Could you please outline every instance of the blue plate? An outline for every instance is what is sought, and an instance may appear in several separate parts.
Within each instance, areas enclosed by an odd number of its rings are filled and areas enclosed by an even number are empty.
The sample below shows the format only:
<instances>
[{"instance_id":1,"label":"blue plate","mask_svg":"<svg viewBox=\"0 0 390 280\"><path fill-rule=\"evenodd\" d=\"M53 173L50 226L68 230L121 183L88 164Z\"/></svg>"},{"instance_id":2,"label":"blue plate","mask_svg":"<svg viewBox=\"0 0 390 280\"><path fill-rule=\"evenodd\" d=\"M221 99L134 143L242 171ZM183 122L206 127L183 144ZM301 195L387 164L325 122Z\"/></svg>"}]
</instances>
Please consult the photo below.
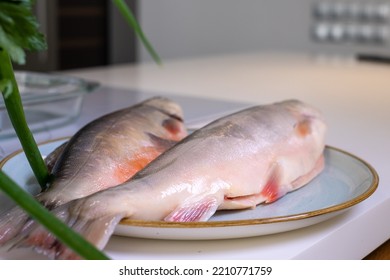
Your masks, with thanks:
<instances>
[{"instance_id":1,"label":"blue plate","mask_svg":"<svg viewBox=\"0 0 390 280\"><path fill-rule=\"evenodd\" d=\"M115 234L125 236L160 239L190 240L207 239L222 239L248 237L277 233L305 227L324 221L337 215L368 198L376 190L379 181L377 173L367 162L345 151L332 147L327 146L325 150L325 167L321 174L305 186L270 204L262 204L253 209L248 210L218 211L208 222L195 222L185 223L154 221L124 220L116 227ZM34 177L23 152L18 152L4 159L0 164L0 168L16 182L32 193L37 193L40 189ZM62 139L39 145L42 155L47 155L67 139ZM14 204L3 195L0 195L0 213Z\"/></svg>"}]
</instances>

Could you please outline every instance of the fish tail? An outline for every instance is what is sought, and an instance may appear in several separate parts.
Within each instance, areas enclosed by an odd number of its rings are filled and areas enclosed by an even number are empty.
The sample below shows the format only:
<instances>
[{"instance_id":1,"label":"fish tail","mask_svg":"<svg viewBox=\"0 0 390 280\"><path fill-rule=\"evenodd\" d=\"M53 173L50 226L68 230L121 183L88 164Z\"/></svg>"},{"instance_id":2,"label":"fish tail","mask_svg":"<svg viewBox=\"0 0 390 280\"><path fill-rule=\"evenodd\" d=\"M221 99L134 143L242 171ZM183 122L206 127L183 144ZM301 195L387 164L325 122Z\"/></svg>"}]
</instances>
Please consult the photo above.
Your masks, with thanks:
<instances>
[{"instance_id":1,"label":"fish tail","mask_svg":"<svg viewBox=\"0 0 390 280\"><path fill-rule=\"evenodd\" d=\"M4 246L11 240L17 237L21 232L25 228L29 225L30 218L23 209L17 206L15 206L4 213L0 217L0 246Z\"/></svg>"},{"instance_id":2,"label":"fish tail","mask_svg":"<svg viewBox=\"0 0 390 280\"><path fill-rule=\"evenodd\" d=\"M107 243L116 226L123 217L123 215L108 215L90 219L84 216L72 214L73 201L62 205L53 210L52 213L65 223L72 229L80 234L88 241L99 249L102 250ZM71 249L64 244L52 233L42 226L37 223L27 231L23 236L13 244L13 248L31 247L38 253L45 255L49 258L54 259L81 259L81 257Z\"/></svg>"}]
</instances>

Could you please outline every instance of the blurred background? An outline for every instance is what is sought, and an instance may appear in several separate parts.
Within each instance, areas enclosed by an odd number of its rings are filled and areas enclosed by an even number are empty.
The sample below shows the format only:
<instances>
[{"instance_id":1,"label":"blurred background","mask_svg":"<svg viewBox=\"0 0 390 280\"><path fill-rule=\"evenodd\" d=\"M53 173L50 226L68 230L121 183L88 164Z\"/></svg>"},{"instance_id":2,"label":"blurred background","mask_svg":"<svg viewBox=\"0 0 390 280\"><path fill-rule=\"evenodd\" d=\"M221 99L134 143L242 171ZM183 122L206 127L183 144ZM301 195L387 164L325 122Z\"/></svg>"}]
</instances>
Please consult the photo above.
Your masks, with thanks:
<instances>
[{"instance_id":1,"label":"blurred background","mask_svg":"<svg viewBox=\"0 0 390 280\"><path fill-rule=\"evenodd\" d=\"M201 56L248 52L297 52L318 55L355 56L360 54L390 56L390 1L380 0L239 0L127 0L139 21L147 36L163 59L177 59ZM37 0L35 9L42 31L46 35L49 46L48 51L29 55L27 65L19 68L37 71L51 71L125 63L145 62L151 60L150 56L134 37L133 33L124 21L110 0Z\"/></svg>"}]
</instances>

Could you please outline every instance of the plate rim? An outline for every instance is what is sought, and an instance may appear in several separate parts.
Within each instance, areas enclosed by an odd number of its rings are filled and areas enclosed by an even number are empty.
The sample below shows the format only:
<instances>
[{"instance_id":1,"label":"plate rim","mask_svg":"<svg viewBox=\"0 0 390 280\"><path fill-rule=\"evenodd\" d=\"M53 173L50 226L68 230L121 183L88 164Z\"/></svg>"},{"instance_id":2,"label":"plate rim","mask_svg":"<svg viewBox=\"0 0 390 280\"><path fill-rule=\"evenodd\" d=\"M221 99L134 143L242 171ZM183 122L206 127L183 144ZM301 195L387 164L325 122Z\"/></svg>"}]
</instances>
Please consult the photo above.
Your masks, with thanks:
<instances>
[{"instance_id":1,"label":"plate rim","mask_svg":"<svg viewBox=\"0 0 390 280\"><path fill-rule=\"evenodd\" d=\"M291 222L300 220L304 220L318 216L334 213L345 210L363 201L372 195L378 187L379 183L379 175L373 166L365 160L356 155L342 149L329 145L325 145L325 149L328 149L343 154L356 160L366 167L373 177L372 181L366 191L355 197L346 201L332 206L296 214L263 218L257 218L237 220L217 221L182 222L154 221L126 219L121 220L118 225L123 226L157 228L176 228L180 229L199 228L214 228L238 226L247 226L271 224L286 222ZM23 153L23 149L19 149L0 160L0 170L2 170L5 164L10 160L19 154ZM45 141L38 143L38 147L41 146L70 139L70 137L63 137Z\"/></svg>"}]
</instances>

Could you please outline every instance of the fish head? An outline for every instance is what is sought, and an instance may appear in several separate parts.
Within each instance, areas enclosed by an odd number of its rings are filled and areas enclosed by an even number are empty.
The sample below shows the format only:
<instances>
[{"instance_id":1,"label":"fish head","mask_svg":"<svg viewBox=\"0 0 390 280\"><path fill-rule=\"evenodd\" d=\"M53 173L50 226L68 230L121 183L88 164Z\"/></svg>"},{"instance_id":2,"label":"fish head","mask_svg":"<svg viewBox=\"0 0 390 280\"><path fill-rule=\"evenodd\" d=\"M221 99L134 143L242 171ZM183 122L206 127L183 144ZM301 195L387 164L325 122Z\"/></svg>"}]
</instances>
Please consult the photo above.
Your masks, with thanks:
<instances>
[{"instance_id":1,"label":"fish head","mask_svg":"<svg viewBox=\"0 0 390 280\"><path fill-rule=\"evenodd\" d=\"M161 97L155 97L145 101L144 104L152 107L156 109L163 114L163 119L161 124L167 131L170 135L170 140L178 141L182 139L187 136L188 132L184 125L183 118L183 113L182 109L179 104L167 98Z\"/></svg>"}]
</instances>

